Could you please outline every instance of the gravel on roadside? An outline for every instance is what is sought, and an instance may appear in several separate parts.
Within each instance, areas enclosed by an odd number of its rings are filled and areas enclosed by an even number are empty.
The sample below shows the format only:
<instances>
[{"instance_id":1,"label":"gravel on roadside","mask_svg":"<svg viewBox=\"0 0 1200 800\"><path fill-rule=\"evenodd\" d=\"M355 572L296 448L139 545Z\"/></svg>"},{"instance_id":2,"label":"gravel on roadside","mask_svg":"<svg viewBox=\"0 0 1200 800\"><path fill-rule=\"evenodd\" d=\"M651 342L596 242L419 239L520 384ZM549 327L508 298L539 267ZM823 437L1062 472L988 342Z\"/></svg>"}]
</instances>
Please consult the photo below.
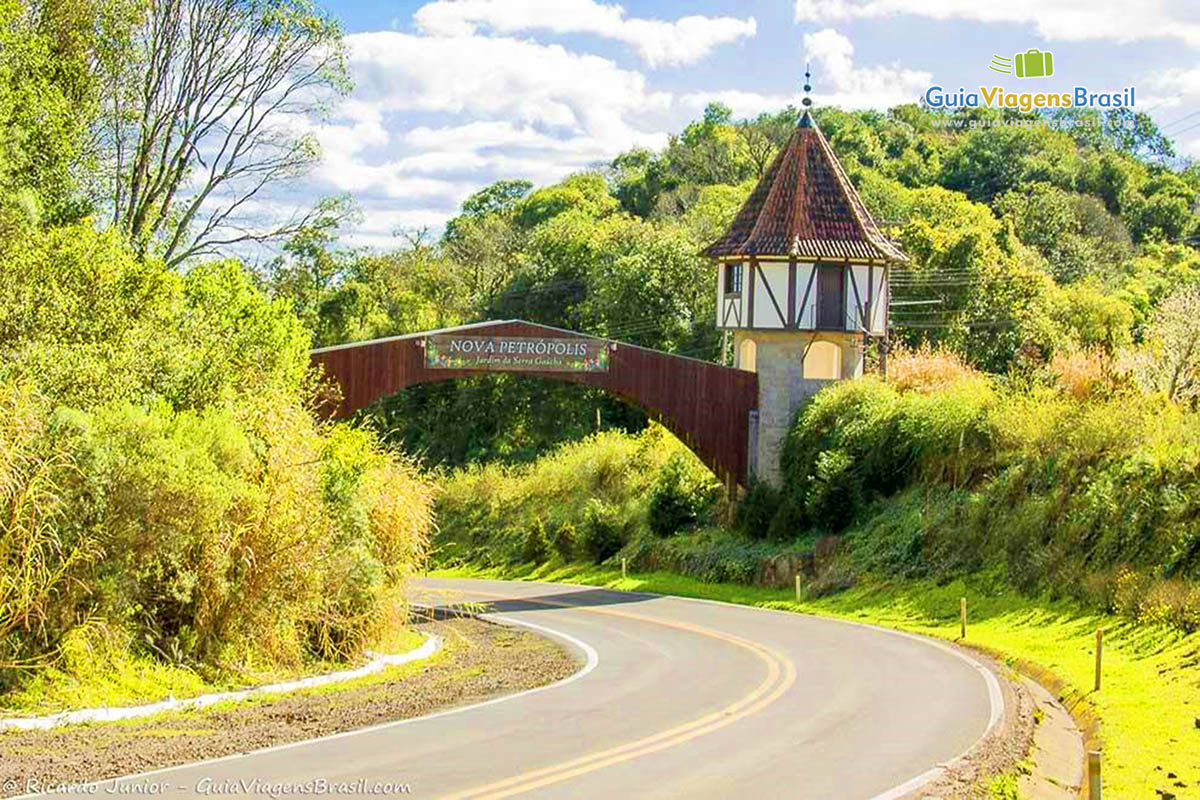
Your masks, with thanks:
<instances>
[{"instance_id":1,"label":"gravel on roadside","mask_svg":"<svg viewBox=\"0 0 1200 800\"><path fill-rule=\"evenodd\" d=\"M416 630L441 636L444 650L430 659L348 684L196 711L175 712L133 722L65 726L51 731L0 732L0 797L21 794L28 787L100 780L342 732L424 714L548 684L573 674L581 666L575 656L558 643L525 630L467 618L421 623Z\"/></svg>"}]
</instances>

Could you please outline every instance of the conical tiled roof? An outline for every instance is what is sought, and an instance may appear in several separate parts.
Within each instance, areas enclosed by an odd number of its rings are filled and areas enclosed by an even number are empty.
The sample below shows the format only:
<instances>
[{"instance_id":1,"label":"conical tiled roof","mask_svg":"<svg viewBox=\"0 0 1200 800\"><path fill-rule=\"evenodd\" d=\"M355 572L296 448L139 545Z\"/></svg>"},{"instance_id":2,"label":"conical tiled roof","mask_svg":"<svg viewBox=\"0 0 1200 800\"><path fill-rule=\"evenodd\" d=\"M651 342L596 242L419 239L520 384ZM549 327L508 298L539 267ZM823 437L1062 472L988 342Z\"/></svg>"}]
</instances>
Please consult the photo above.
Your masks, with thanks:
<instances>
[{"instance_id":1,"label":"conical tiled roof","mask_svg":"<svg viewBox=\"0 0 1200 800\"><path fill-rule=\"evenodd\" d=\"M906 257L882 234L849 180L828 143L807 111L792 136L766 172L724 236L703 251L704 256L722 258L732 256L773 256L833 260L907 261Z\"/></svg>"}]
</instances>

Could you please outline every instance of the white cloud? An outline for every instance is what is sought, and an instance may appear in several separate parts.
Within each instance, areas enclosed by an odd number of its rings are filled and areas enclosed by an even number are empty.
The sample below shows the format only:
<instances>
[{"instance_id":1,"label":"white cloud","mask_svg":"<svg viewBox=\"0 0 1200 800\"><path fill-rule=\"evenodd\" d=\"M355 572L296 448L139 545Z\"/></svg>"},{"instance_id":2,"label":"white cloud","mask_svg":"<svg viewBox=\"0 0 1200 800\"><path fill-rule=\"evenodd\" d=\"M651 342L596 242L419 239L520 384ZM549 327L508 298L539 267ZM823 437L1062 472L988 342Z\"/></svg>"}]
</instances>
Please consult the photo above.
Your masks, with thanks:
<instances>
[{"instance_id":1,"label":"white cloud","mask_svg":"<svg viewBox=\"0 0 1200 800\"><path fill-rule=\"evenodd\" d=\"M506 119L581 132L618 141L637 135L627 118L632 115L660 112L670 107L671 95L649 90L644 74L619 68L609 59L570 52L558 45L543 45L529 41L479 36L433 38L394 32L375 32L349 36L350 64L358 84L357 98L374 104L382 111L432 111Z\"/></svg>"},{"instance_id":2,"label":"white cloud","mask_svg":"<svg viewBox=\"0 0 1200 800\"><path fill-rule=\"evenodd\" d=\"M803 42L807 57L813 62L813 98L819 103L847 108L885 108L907 102L915 102L933 79L931 73L903 68L897 64L882 66L859 67L854 64L854 48L851 40L830 27L812 34L805 34Z\"/></svg>"},{"instance_id":3,"label":"white cloud","mask_svg":"<svg viewBox=\"0 0 1200 800\"><path fill-rule=\"evenodd\" d=\"M1193 46L1200 45L1200 15L1193 0L1141 0L1133 4L1123 0L1008 0L1004 2L980 2L976 0L795 0L795 20L802 22L833 22L861 18L883 18L899 15L913 15L941 20L962 19L991 23L1032 24L1045 39L1075 41L1091 39L1110 39L1124 42L1150 38L1177 38Z\"/></svg>"},{"instance_id":4,"label":"white cloud","mask_svg":"<svg viewBox=\"0 0 1200 800\"><path fill-rule=\"evenodd\" d=\"M1139 106L1157 110L1155 116L1166 136L1175 140L1176 150L1181 155L1200 159L1200 118L1196 111L1200 106L1200 66L1189 68L1175 68L1157 71L1145 76L1143 83L1161 92L1161 96L1139 96Z\"/></svg>"},{"instance_id":5,"label":"white cloud","mask_svg":"<svg viewBox=\"0 0 1200 800\"><path fill-rule=\"evenodd\" d=\"M861 67L854 64L854 47L849 39L835 30L828 28L803 37L804 50L813 67L814 101L822 105L831 105L849 109L875 108L884 109L901 103L917 101L932 79L931 73L904 68L898 65ZM693 92L680 97L680 105L698 111L714 100L729 106L737 117L752 117L764 112L776 112L792 105L799 107L800 94L763 94L738 90L724 90L708 92Z\"/></svg>"},{"instance_id":6,"label":"white cloud","mask_svg":"<svg viewBox=\"0 0 1200 800\"><path fill-rule=\"evenodd\" d=\"M587 0L436 0L418 9L414 17L419 29L430 35L458 37L472 35L483 30L505 35L538 30L560 34L593 34L623 42L633 47L650 66L692 64L704 58L717 47L756 35L756 21L752 18L688 16L671 21L627 17L622 6Z\"/></svg>"},{"instance_id":7,"label":"white cloud","mask_svg":"<svg viewBox=\"0 0 1200 800\"><path fill-rule=\"evenodd\" d=\"M799 95L770 95L738 90L721 90L709 92L693 92L680 97L680 104L695 111L705 108L709 103L719 102L729 107L737 118L752 118L764 112L775 113L791 105L799 106Z\"/></svg>"},{"instance_id":8,"label":"white cloud","mask_svg":"<svg viewBox=\"0 0 1200 800\"><path fill-rule=\"evenodd\" d=\"M358 244L387 244L395 228L437 227L454 214L466 196L499 178L524 178L539 184L550 183L636 145L657 148L666 143L662 122L674 106L671 94L652 90L641 73L620 68L607 58L569 52L565 47L503 37L471 34L439 37L384 31L348 36L349 64L357 88L327 123L312 127L322 144L324 157L315 177L329 190L354 194L366 219L349 238Z\"/></svg>"}]
</instances>

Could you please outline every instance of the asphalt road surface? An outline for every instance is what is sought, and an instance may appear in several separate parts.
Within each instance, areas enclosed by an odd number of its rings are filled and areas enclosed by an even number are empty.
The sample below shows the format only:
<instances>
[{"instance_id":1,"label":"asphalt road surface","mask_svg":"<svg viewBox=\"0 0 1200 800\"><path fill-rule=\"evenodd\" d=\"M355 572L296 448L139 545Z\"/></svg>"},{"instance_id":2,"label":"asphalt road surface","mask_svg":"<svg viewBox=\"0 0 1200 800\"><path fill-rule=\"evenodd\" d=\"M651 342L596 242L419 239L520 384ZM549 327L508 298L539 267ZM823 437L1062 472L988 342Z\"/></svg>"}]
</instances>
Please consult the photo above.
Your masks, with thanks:
<instances>
[{"instance_id":1,"label":"asphalt road surface","mask_svg":"<svg viewBox=\"0 0 1200 800\"><path fill-rule=\"evenodd\" d=\"M562 585L465 580L420 580L421 599L441 605L488 600L493 616L534 626L564 641L580 655L581 672L549 687L433 716L201 764L189 765L101 785L101 792L150 792L167 780L166 797L312 796L479 798L789 798L876 800L900 797L928 778L936 766L962 754L984 735L1001 713L998 685L986 670L951 648L904 635L841 622L714 603Z\"/></svg>"}]
</instances>

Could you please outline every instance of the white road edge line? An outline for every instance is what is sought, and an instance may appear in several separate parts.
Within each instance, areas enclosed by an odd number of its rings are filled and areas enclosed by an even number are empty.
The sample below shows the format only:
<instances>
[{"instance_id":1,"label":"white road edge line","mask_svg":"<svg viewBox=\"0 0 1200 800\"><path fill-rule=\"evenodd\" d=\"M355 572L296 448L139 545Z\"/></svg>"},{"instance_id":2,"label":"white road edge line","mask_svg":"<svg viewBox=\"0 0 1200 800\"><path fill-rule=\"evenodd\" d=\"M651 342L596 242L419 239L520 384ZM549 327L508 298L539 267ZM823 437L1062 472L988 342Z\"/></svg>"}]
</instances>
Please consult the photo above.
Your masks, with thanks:
<instances>
[{"instance_id":1,"label":"white road edge line","mask_svg":"<svg viewBox=\"0 0 1200 800\"><path fill-rule=\"evenodd\" d=\"M432 713L419 717L409 718L315 738L286 743L241 753L112 778L89 782L82 785L99 787L191 768L200 767L251 757L374 732L458 714L524 697L564 686L581 679L593 671L599 665L599 655L593 646L569 634L541 625L504 616L487 614L487 619L507 624L528 628L567 642L581 650L585 654L586 662L582 668L571 675L553 683L469 705ZM43 793L16 795L11 800L49 796Z\"/></svg>"},{"instance_id":2,"label":"white road edge line","mask_svg":"<svg viewBox=\"0 0 1200 800\"><path fill-rule=\"evenodd\" d=\"M1003 695L998 681L992 671L977 660L961 650L950 646L934 638L858 621L785 610L746 605L717 600L637 591L626 592L622 590L591 586L584 584L560 584L538 581L514 581L520 583L550 587L579 586L624 594L641 595L653 598L663 598L751 611L768 612L792 617L801 616L863 628L916 641L948 653L974 667L980 674L987 688L990 710L988 725L982 735L964 751L955 757L924 772L903 783L874 796L867 800L897 800L929 783L942 775L947 765L963 758L975 749L996 727L1004 717ZM460 580L456 579L445 579L433 578L433 580ZM488 579L467 579L472 580L492 580Z\"/></svg>"},{"instance_id":3,"label":"white road edge line","mask_svg":"<svg viewBox=\"0 0 1200 800\"><path fill-rule=\"evenodd\" d=\"M398 666L429 658L441 648L441 638L430 634L418 648L399 654L378 655L366 664L360 667L240 690L212 693L179 699L172 697L166 700L137 706L89 708L36 717L16 717L0 719L0 730L49 730L58 726L85 723L103 723L143 718L175 710L194 710L229 701L238 702L259 697L282 694L344 682L371 675L390 667Z\"/></svg>"}]
</instances>

